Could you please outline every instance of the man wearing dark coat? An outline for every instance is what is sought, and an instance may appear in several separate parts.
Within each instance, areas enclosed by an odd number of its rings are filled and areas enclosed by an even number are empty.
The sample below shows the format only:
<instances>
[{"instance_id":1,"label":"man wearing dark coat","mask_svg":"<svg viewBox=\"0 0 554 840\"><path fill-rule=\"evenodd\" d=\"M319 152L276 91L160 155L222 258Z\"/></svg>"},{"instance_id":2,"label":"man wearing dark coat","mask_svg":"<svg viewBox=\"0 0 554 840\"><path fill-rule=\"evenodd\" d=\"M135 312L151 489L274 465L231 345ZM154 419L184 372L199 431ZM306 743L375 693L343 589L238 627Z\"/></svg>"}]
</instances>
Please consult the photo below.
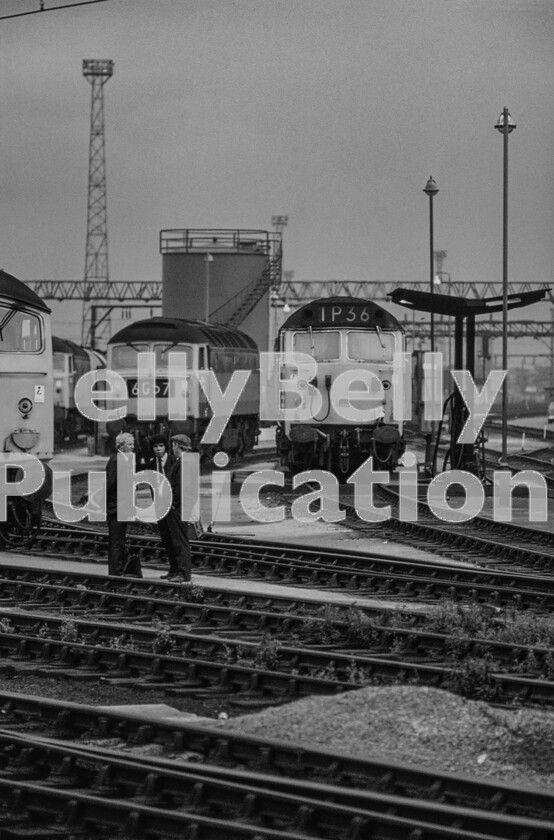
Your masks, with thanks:
<instances>
[{"instance_id":1,"label":"man wearing dark coat","mask_svg":"<svg viewBox=\"0 0 554 840\"><path fill-rule=\"evenodd\" d=\"M181 520L181 505L182 491L181 486L182 466L182 454L192 450L190 438L182 433L171 437L174 462L170 469L168 477L172 492L172 505L165 519L171 549L168 553L169 557L169 572L165 579L171 582L187 582L191 580L191 551L188 536L188 523Z\"/></svg>"},{"instance_id":2,"label":"man wearing dark coat","mask_svg":"<svg viewBox=\"0 0 554 840\"><path fill-rule=\"evenodd\" d=\"M106 507L108 530L108 574L112 576L123 576L127 560L125 543L128 523L124 521L120 521L118 517L117 496L117 461L118 453L122 453L128 458L133 458L134 446L134 438L130 433L122 432L116 436L116 452L111 455L106 465Z\"/></svg>"},{"instance_id":3,"label":"man wearing dark coat","mask_svg":"<svg viewBox=\"0 0 554 840\"><path fill-rule=\"evenodd\" d=\"M164 435L156 435L149 440L153 455L146 465L147 469L155 471L160 473L169 479L170 472L175 462L175 457L167 452L167 441ZM161 576L161 579L171 579L177 572L177 565L175 557L168 519L169 514L158 520L157 525L161 541L169 561L169 572Z\"/></svg>"}]
</instances>

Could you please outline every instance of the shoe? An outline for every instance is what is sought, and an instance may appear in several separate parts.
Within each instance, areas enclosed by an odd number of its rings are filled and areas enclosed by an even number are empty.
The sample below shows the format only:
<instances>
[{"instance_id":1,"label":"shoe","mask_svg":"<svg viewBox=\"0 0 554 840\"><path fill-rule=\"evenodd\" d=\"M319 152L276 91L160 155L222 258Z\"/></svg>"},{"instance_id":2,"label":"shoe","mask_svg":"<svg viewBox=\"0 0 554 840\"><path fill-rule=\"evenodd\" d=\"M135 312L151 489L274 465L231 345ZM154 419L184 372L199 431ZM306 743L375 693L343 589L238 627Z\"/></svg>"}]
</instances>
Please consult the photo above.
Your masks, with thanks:
<instances>
[{"instance_id":1,"label":"shoe","mask_svg":"<svg viewBox=\"0 0 554 840\"><path fill-rule=\"evenodd\" d=\"M175 573L168 572L168 573L161 575L160 578L162 580L167 580L171 578L172 577L174 577Z\"/></svg>"},{"instance_id":2,"label":"shoe","mask_svg":"<svg viewBox=\"0 0 554 840\"><path fill-rule=\"evenodd\" d=\"M185 583L190 583L190 578L184 577L186 576L182 573L177 573L172 575L167 579L171 582L180 583L184 584Z\"/></svg>"}]
</instances>

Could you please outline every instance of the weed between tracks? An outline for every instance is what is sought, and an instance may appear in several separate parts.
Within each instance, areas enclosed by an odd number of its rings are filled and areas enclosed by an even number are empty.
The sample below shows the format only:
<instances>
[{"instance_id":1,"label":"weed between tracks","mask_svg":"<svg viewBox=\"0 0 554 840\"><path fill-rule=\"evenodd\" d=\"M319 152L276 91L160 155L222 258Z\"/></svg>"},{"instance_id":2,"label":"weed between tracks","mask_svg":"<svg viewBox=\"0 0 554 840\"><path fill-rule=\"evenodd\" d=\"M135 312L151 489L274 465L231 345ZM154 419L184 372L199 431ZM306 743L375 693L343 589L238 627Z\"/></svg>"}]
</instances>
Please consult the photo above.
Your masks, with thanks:
<instances>
[{"instance_id":1,"label":"weed between tracks","mask_svg":"<svg viewBox=\"0 0 554 840\"><path fill-rule=\"evenodd\" d=\"M175 600L182 601L189 603L205 603L205 591L202 587L189 583L181 583L176 589L172 596Z\"/></svg>"},{"instance_id":2,"label":"weed between tracks","mask_svg":"<svg viewBox=\"0 0 554 840\"><path fill-rule=\"evenodd\" d=\"M507 610L502 611L483 605L462 606L454 602L445 602L427 616L415 615L392 610L384 611L376 617L370 617L354 606L350 608L345 618L344 611L328 605L316 615L307 619L302 631L297 637L302 643L329 646L354 647L371 652L375 647L399 658L406 654L410 655L410 638L400 632L411 628L447 636L446 643L440 656L442 664L451 668L451 673L446 687L469 698L484 700L498 699L498 687L493 674L507 672L544 678L550 680L554 679L554 617ZM382 683L358 665L350 670L347 676L344 668L339 669L332 663L315 676L345 679L361 685ZM495 659L490 650L490 645L495 642L545 649L539 652L530 649L508 664ZM389 630L383 642L383 629Z\"/></svg>"},{"instance_id":3,"label":"weed between tracks","mask_svg":"<svg viewBox=\"0 0 554 840\"><path fill-rule=\"evenodd\" d=\"M11 634L15 632L15 629L8 618L4 618L0 620L0 632L2 633Z\"/></svg>"},{"instance_id":4,"label":"weed between tracks","mask_svg":"<svg viewBox=\"0 0 554 840\"><path fill-rule=\"evenodd\" d=\"M279 663L279 650L281 646L280 642L267 636L266 635L256 647L249 647L242 645L231 646L229 645L224 645L224 655L226 663L240 665L248 667L254 667L266 670L277 670Z\"/></svg>"},{"instance_id":5,"label":"weed between tracks","mask_svg":"<svg viewBox=\"0 0 554 840\"><path fill-rule=\"evenodd\" d=\"M290 643L305 647L326 647L340 652L340 658L322 667L302 670L310 676L350 683L357 686L391 684L421 684L409 669L390 679L376 675L373 668L356 659L355 654L419 662L436 661L449 670L448 682L442 686L470 698L485 700L500 699L495 674L510 673L554 680L554 617L481 605L461 605L455 602L444 602L427 616L391 610L369 615L354 605L347 610L327 605L316 613L306 613L301 629L295 631ZM257 644L227 644L223 650L223 661L255 669L286 671L294 677L300 673L293 662L287 662L281 647L287 644L267 635ZM129 631L93 644L125 651L149 650L158 655L179 655L177 639L169 624L154 617L151 624L154 634L149 641L137 641ZM65 617L56 631L44 624L38 631L38 637L46 639L54 636L69 644L91 644L87 636L79 632L78 620L71 614ZM411 629L446 636L446 642L438 645L434 655L432 646L419 648L416 634L405 633ZM501 661L492 654L492 644L499 642L525 647L509 661ZM183 586L174 594L184 600L204 601L204 591L199 587ZM8 634L18 632L8 617L0 619L0 633Z\"/></svg>"}]
</instances>

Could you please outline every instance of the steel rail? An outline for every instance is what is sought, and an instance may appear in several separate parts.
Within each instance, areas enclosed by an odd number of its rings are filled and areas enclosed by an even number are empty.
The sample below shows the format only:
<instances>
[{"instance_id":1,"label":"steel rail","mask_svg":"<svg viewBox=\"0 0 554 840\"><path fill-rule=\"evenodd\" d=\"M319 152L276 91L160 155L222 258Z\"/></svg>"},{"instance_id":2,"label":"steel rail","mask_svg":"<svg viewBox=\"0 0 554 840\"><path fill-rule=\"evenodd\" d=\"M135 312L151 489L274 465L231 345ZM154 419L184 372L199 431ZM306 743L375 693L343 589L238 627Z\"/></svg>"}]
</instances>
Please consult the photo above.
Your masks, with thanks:
<instances>
[{"instance_id":1,"label":"steel rail","mask_svg":"<svg viewBox=\"0 0 554 840\"><path fill-rule=\"evenodd\" d=\"M411 577L419 572L425 575L430 572L435 579L441 575L446 578L451 577L453 569L457 580L465 579L474 582L496 580L510 586L539 585L554 592L554 577L530 575L487 570L477 567L466 568L455 564L450 566L431 560L425 562L385 557L380 552L350 552L334 548L328 549L321 548L311 549L305 546L271 542L213 534L192 541L194 567L205 573L228 571L220 565L238 559L244 564L270 560L277 562L311 563L315 568L334 567L367 571L373 570L403 573ZM78 547L80 538L85 545L96 550L107 545L107 534L87 529L74 530L68 526L61 526L52 537L52 550L58 557L63 543ZM149 538L130 536L130 550L139 552L145 548L158 552L161 547L158 538ZM446 537L463 549L467 540L463 533L447 532ZM44 543L38 542L31 553L45 550L51 535L45 533L43 537ZM551 539L554 535L533 531L533 535L540 539L543 535ZM403 523L409 529L419 523ZM551 557L542 555L539 559L550 561ZM487 544L498 547L497 539ZM498 531L510 532L503 525ZM487 525L498 525L484 520Z\"/></svg>"},{"instance_id":2,"label":"steel rail","mask_svg":"<svg viewBox=\"0 0 554 840\"><path fill-rule=\"evenodd\" d=\"M343 638L326 645L304 638L293 645L286 644L279 638L269 637L279 643L275 656L274 670L324 670L331 662L338 673L347 671L353 662L361 666L372 653L394 654L394 658L405 657L402 661L417 661L424 657L433 660L448 657L454 639L452 633L442 633L417 627L401 627L369 620L367 624L367 641L363 644L347 643L349 622L329 621L336 631L343 634ZM136 645L155 652L160 633L156 627L122 623L91 621L73 615L60 617L41 613L22 613L10 608L4 615L11 626L16 625L18 634L40 634L42 638L56 639L63 638L63 628L69 618L78 637L85 644L110 644L123 636L120 646L124 650L126 641L131 638ZM203 635L191 630L167 625L166 644L171 644L170 655L205 658L210 657L217 661L240 661L240 656L255 655L261 648L256 640L231 638L224 627L217 628L217 634ZM551 648L536 644L524 645L487 638L465 636L454 640L463 646L464 656L481 656L486 652L497 664L518 669L528 660L534 663L535 676L554 667ZM294 628L297 632L305 622L299 621ZM259 635L270 629L257 627Z\"/></svg>"},{"instance_id":3,"label":"steel rail","mask_svg":"<svg viewBox=\"0 0 554 840\"><path fill-rule=\"evenodd\" d=\"M142 757L124 756L114 751L81 746L0 731L0 750L9 756L8 762L2 769L2 776L8 780L45 781L58 787L88 789L97 795L127 799L167 810L185 809L212 817L227 815L248 815L248 821L263 826L278 826L287 830L302 829L306 834L341 839L353 831L355 837L367 817L374 821L377 814L389 813L413 823L426 823L496 836L508 840L519 840L526 834L538 840L547 840L554 823L496 813L487 813L482 810L372 791L353 790L290 777L280 778L258 773L239 773L228 769L184 766L171 762Z\"/></svg>"},{"instance_id":4,"label":"steel rail","mask_svg":"<svg viewBox=\"0 0 554 840\"><path fill-rule=\"evenodd\" d=\"M206 696L218 694L237 695L262 701L288 702L302 696L337 693L360 685L336 677L332 679L260 668L252 666L187 656L148 652L133 649L122 641L120 647L53 639L13 632L0 634L0 669L5 672L22 671L74 678L87 677L140 687L139 676L144 680L143 687L162 686L175 692ZM119 626L119 637L124 637ZM111 638L118 639L114 631ZM127 632L127 639L134 634Z\"/></svg>"},{"instance_id":5,"label":"steel rail","mask_svg":"<svg viewBox=\"0 0 554 840\"><path fill-rule=\"evenodd\" d=\"M469 553L478 557L481 564L515 563L549 572L554 570L554 533L508 522L497 522L484 516L475 516L468 523L445 523L437 520L427 504L420 499L417 503L418 521L404 521L393 515L382 523L371 525L362 524L357 530L370 529L372 533L393 535L391 539L397 539L397 534L409 535L412 540L423 542L426 550L436 550L440 547L441 553L455 558L460 554L467 559ZM379 485L381 498L398 503L398 492L386 485ZM350 523L359 521L355 508L350 500L344 499L340 502L350 514ZM528 547L534 544L539 546L538 550Z\"/></svg>"},{"instance_id":6,"label":"steel rail","mask_svg":"<svg viewBox=\"0 0 554 840\"><path fill-rule=\"evenodd\" d=\"M109 707L101 708L57 700L0 691L0 714L3 731L17 731L21 726L26 734L34 723L42 732L49 726L57 738L117 739L129 745L160 744L170 756L178 756L184 768L212 773L218 768L234 772L239 779L242 774L265 774L273 785L286 778L304 779L350 789L375 790L392 795L410 797L547 821L554 821L554 797L550 791L511 785L472 776L438 771L434 769L388 761L378 757L358 758L338 752L303 746L294 743L264 739L227 728L223 729L179 720L175 717L163 719L136 712L130 717L122 710ZM86 747L81 741L77 749L98 752L98 747Z\"/></svg>"},{"instance_id":7,"label":"steel rail","mask_svg":"<svg viewBox=\"0 0 554 840\"><path fill-rule=\"evenodd\" d=\"M483 558L508 556L508 559L554 571L554 533L508 522L498 522L483 516L472 517L471 523L445 523L437 519L431 512L427 504L420 500L418 504L418 522L403 522L393 516L382 523L363 523L362 527L378 535L386 528L408 532L414 535L418 533L434 542L442 539L446 545L463 548L467 557L467 550L471 550ZM160 546L157 537L142 536L138 537L134 547L145 560L145 552L157 552ZM397 502L399 496L391 487L380 486L379 490L384 500ZM349 498L350 493L344 493L340 504L359 521L358 515ZM198 542L199 550L214 539L215 534L206 534ZM101 546L107 545L107 532L97 531ZM63 533L71 533L67 527L64 532L58 523L58 535L63 544ZM44 538L48 532L49 540L55 535L45 529ZM539 550L529 549L531 543L539 546ZM82 528L79 533L87 533L88 529ZM376 559L379 555L374 551L373 555ZM233 538L225 537L229 542Z\"/></svg>"},{"instance_id":8,"label":"steel rail","mask_svg":"<svg viewBox=\"0 0 554 840\"><path fill-rule=\"evenodd\" d=\"M189 588L189 586L148 579L117 577L80 572L71 572L41 568L15 567L0 567L0 585L4 587L8 600L29 594L28 585L34 589L53 586L65 593L68 589L73 601L86 603L98 593L109 600L112 596L118 599L128 600L130 607L134 604L144 602L169 603L177 612L181 606L188 608L194 600L194 589L198 589L199 594L196 603L204 606L219 606L248 611L271 610L272 614L282 612L314 615L323 607L323 601L302 599L300 592L297 598L282 594L229 589L206 586ZM337 608L349 609L350 603L336 603Z\"/></svg>"},{"instance_id":9,"label":"steel rail","mask_svg":"<svg viewBox=\"0 0 554 840\"><path fill-rule=\"evenodd\" d=\"M210 818L194 811L172 811L135 802L84 793L79 790L66 790L44 784L19 780L13 781L0 778L0 802L4 802L4 813L0 814L0 831L4 837L33 836L40 830L39 837L75 837L76 832L105 837L123 836L130 837L147 837L151 840L165 840L169 838L200 837L206 840L307 840L305 831L283 831L276 829L264 829L262 834L259 825L249 823L249 814L232 820ZM362 835L358 832L357 839L362 840ZM356 834L351 835L356 840Z\"/></svg>"},{"instance_id":10,"label":"steel rail","mask_svg":"<svg viewBox=\"0 0 554 840\"><path fill-rule=\"evenodd\" d=\"M130 837L146 837L150 840L187 837L205 840L305 840L323 836L310 831L310 823L317 822L317 803L298 801L302 809L298 827L282 829L252 824L252 816L258 804L255 797L248 800L245 813L232 819L206 817L193 807L188 811L172 811L118 799L103 798L71 790L61 790L42 784L23 781L12 782L0 779L0 800L6 803L8 814L0 821L9 829L10 823L20 828L22 822L29 821L34 825L44 826L46 821L59 837L61 812L61 828L72 838L77 829L98 832L104 829L118 829ZM353 812L347 835L349 840L365 840L370 837L378 837L383 840L454 840L493 840L494 835L435 824L379 813ZM337 810L328 805L326 814L336 814ZM334 832L330 837L340 837ZM543 840L542 833L537 840Z\"/></svg>"},{"instance_id":11,"label":"steel rail","mask_svg":"<svg viewBox=\"0 0 554 840\"><path fill-rule=\"evenodd\" d=\"M497 606L510 605L521 608L551 609L554 605L554 577L534 576L457 566L447 566L386 558L374 558L359 554L342 555L340 551L308 548L283 544L274 544L251 540L233 541L226 537L219 540L212 535L212 539L197 541L193 546L193 571L203 574L249 579L262 579L268 582L302 586L310 588L330 588L378 598L391 597L409 599L420 597L432 600L445 596L454 599L465 598ZM97 545L94 532L86 532L86 541L91 545ZM43 554L45 548L37 547L24 552L32 555ZM54 549L56 557L60 558L60 548L57 542ZM132 549L134 544L131 537L129 543Z\"/></svg>"},{"instance_id":12,"label":"steel rail","mask_svg":"<svg viewBox=\"0 0 554 840\"><path fill-rule=\"evenodd\" d=\"M215 691L264 699L277 697L281 702L316 693L330 693L355 688L378 681L414 680L433 687L450 688L461 666L417 662L416 632L401 632L400 636L416 650L415 662L405 659L385 658L390 652L377 656L358 651L326 650L281 646L273 651L267 667L260 646L228 639L175 633L173 637L182 646L168 653L129 649L138 642L153 644L157 633L135 625L103 624L74 620L75 628L90 629L90 636L81 642L53 638L46 633L63 629L64 620L49 616L21 614L9 611L9 620L16 630L0 635L0 655L7 660L0 668L17 668L17 662L31 662L31 670L73 678L76 674L95 676L109 682L128 683L137 688L142 685L151 688L153 683L161 684L178 693L180 689L197 696ZM534 677L523 677L496 671L489 674L490 692L497 701L554 704L554 682ZM439 644L440 634L425 634L431 647ZM497 650L507 648L505 655L509 661L511 646L491 642ZM475 641L476 649L487 647L489 642ZM392 633L389 628L384 628L384 635ZM549 655L545 650L543 660Z\"/></svg>"},{"instance_id":13,"label":"steel rail","mask_svg":"<svg viewBox=\"0 0 554 840\"><path fill-rule=\"evenodd\" d=\"M445 553L467 557L469 551L476 552L483 562L499 557L534 567L541 571L554 571L554 533L509 523L499 523L485 517L475 517L470 524L441 523L431 514L427 505L420 501L418 505L424 521L404 522L393 517L382 523L363 523L360 527L380 538L385 530L417 536L425 542L425 547L436 549L436 543L447 546ZM79 547L79 537L85 547L83 556L90 556L90 528L74 529L59 523L55 526L47 525L38 536L34 547L46 552L50 550L56 553L65 550L72 556ZM262 541L239 539L210 533L192 543L197 555L205 557L214 542L224 542L230 545L263 545ZM161 548L158 537L130 534L132 548L145 563L153 556L157 560ZM401 562L393 558L385 558L377 552L356 553L322 549L318 552L328 558L331 553L338 559L347 560L349 566L361 564L360 558L370 558L376 562L390 562L398 567ZM97 539L93 555L97 555L99 549L107 549L107 532L94 530ZM359 525L359 521L351 502L345 500L343 504ZM398 497L391 488L381 488L381 492L396 501ZM292 546L282 544L276 548L290 553ZM436 562L430 559L423 566L437 566ZM530 543L540 546L537 550L529 548Z\"/></svg>"},{"instance_id":14,"label":"steel rail","mask_svg":"<svg viewBox=\"0 0 554 840\"><path fill-rule=\"evenodd\" d=\"M537 585L554 593L554 576L520 573L513 573L465 565L441 563L433 560L411 560L384 556L378 552L350 552L334 548L311 548L307 546L282 543L271 543L260 540L231 538L227 535L210 534L208 539L202 541L199 547L200 560L206 563L212 554L218 559L223 559L228 556L246 560L256 558L271 559L276 562L282 560L315 564L316 568L327 567L336 567L367 572L384 570L396 574L402 574L412 577L419 574L439 578L462 580L474 583L483 582L497 582L501 585L523 587L527 585L533 588ZM451 535L451 541L460 545L465 535L457 532ZM220 552L211 547L213 542L218 544ZM408 528L419 523L404 523Z\"/></svg>"},{"instance_id":15,"label":"steel rail","mask_svg":"<svg viewBox=\"0 0 554 840\"><path fill-rule=\"evenodd\" d=\"M352 608L340 604L334 611L335 617L313 613L309 615L261 610L183 602L89 589L77 589L73 586L64 587L39 583L5 581L0 579L0 615L3 599L13 610L28 605L35 609L71 609L71 619L87 617L93 611L95 620L149 621L164 620L176 643L183 624L192 636L214 632L228 639L261 640L268 633L275 637L296 640L300 637L305 647L313 647L317 642L318 624L328 634L331 629L336 635L331 644L337 649L347 647L351 629L351 620L346 613ZM367 643L366 653L377 648L402 653L410 658L422 656L449 656L452 643L452 635L421 629L427 617L420 612L402 612L402 618L408 616L413 623L411 627L395 626L395 613L380 607L355 607L367 618L371 618L367 628L371 643ZM534 674L545 670L548 676L552 666L550 649L539 645L519 645L483 638L463 637L463 647L465 656L478 656L485 652L495 660L510 668L521 668L527 662L532 662ZM147 641L152 642L152 636L146 636ZM132 636L138 641L136 630ZM31 618L26 626L34 624Z\"/></svg>"},{"instance_id":16,"label":"steel rail","mask_svg":"<svg viewBox=\"0 0 554 840\"><path fill-rule=\"evenodd\" d=\"M30 607L34 609L71 610L73 615L87 616L93 614L96 620L107 618L140 621L162 620L172 624L191 624L201 629L239 631L252 631L290 634L301 629L307 620L318 621L317 612L323 609L321 603L305 602L306 610L301 613L285 612L282 604L273 604L275 610L240 607L235 604L222 605L208 601L211 593L216 601L224 590L210 590L207 597L198 602L187 601L186 596L176 599L147 594L107 591L102 589L79 588L69 585L64 586L37 581L5 580L0 570L0 612L3 605L9 605L21 608ZM376 607L365 611L379 615L383 610ZM341 611L346 611L347 605L337 605ZM103 585L100 578L98 586Z\"/></svg>"}]
</instances>

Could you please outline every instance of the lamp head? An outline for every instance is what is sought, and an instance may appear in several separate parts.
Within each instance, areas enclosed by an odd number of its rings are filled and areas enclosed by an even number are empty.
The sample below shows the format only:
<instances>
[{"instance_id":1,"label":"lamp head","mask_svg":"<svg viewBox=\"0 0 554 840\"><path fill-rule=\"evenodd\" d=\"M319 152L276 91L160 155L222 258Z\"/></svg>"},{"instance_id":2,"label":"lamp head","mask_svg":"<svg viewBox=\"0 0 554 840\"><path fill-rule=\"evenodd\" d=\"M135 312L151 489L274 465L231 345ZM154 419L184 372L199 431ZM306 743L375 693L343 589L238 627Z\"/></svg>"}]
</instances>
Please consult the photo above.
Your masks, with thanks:
<instances>
[{"instance_id":1,"label":"lamp head","mask_svg":"<svg viewBox=\"0 0 554 840\"><path fill-rule=\"evenodd\" d=\"M430 176L423 191L430 197L434 196L439 190L434 179Z\"/></svg>"},{"instance_id":2,"label":"lamp head","mask_svg":"<svg viewBox=\"0 0 554 840\"><path fill-rule=\"evenodd\" d=\"M499 117L494 127L501 133L504 133L506 129L509 134L517 127L512 118L507 108L504 108Z\"/></svg>"}]
</instances>

